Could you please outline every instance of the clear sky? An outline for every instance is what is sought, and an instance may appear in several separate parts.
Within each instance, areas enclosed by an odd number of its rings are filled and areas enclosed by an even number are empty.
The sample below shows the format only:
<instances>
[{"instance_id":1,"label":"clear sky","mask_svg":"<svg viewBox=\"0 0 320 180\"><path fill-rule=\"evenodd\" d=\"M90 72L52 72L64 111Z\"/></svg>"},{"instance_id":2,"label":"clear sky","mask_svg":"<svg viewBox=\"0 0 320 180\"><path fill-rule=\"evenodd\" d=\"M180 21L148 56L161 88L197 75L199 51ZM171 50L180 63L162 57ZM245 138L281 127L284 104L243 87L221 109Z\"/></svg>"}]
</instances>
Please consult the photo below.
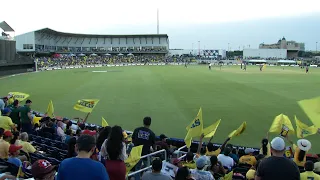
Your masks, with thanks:
<instances>
[{"instance_id":1,"label":"clear sky","mask_svg":"<svg viewBox=\"0 0 320 180\"><path fill-rule=\"evenodd\" d=\"M320 0L270 0L266 1L254 0L199 0L195 1L185 0L137 0L133 1L125 0L92 0L88 1L80 0L55 0L51 1L29 0L11 0L1 5L0 16L0 21L4 20L16 30L16 35L43 28L48 27L58 31L78 33L119 34L133 34L156 33L157 8L159 9L160 19L160 33L168 34L170 39L170 48L178 48L191 49L194 43L194 48L198 47L199 40L201 48L212 49L222 48L227 50L228 46L232 49L242 49L244 46L253 48L257 48L259 43L274 43L283 36L288 40L295 40L301 42L306 42L306 50L315 50L317 40L320 50Z\"/></svg>"}]
</instances>

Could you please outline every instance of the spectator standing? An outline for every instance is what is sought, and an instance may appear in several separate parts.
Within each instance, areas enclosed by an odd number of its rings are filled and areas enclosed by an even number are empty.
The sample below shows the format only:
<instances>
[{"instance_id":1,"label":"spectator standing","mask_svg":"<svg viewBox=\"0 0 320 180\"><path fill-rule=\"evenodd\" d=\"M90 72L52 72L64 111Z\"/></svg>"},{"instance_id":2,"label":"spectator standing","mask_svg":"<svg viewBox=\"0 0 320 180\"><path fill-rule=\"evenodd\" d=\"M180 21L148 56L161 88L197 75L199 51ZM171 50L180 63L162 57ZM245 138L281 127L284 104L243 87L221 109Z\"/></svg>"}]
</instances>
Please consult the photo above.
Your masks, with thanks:
<instances>
[{"instance_id":1,"label":"spectator standing","mask_svg":"<svg viewBox=\"0 0 320 180\"><path fill-rule=\"evenodd\" d=\"M124 142L124 136L123 138L122 128L119 126L115 126L111 128L111 130L110 135L108 139L106 139L101 148L101 156L106 160L105 162L105 166L107 171L110 178L110 180L125 180L126 174L126 167L124 162L127 158L126 149L126 145Z\"/></svg>"},{"instance_id":2,"label":"spectator standing","mask_svg":"<svg viewBox=\"0 0 320 180\"><path fill-rule=\"evenodd\" d=\"M20 118L20 109L19 102L18 100L14 100L13 105L12 103L9 107L11 110L10 116L9 116L12 120L12 121L15 125L16 123L17 129L19 132L21 127Z\"/></svg>"},{"instance_id":3,"label":"spectator standing","mask_svg":"<svg viewBox=\"0 0 320 180\"><path fill-rule=\"evenodd\" d=\"M201 157L197 159L196 164L197 168L195 169L191 169L191 173L193 177L197 180L212 180L214 179L212 174L208 171L205 171L204 169L207 164L207 159L205 157Z\"/></svg>"},{"instance_id":4,"label":"spectator standing","mask_svg":"<svg viewBox=\"0 0 320 180\"><path fill-rule=\"evenodd\" d=\"M254 149L250 148L246 148L245 151L245 155L241 156L239 160L239 163L242 164L248 164L252 166L254 166L255 165L257 161L255 157L256 156L253 156Z\"/></svg>"},{"instance_id":5,"label":"spectator standing","mask_svg":"<svg viewBox=\"0 0 320 180\"><path fill-rule=\"evenodd\" d=\"M66 131L65 135L66 133L64 143L68 144L69 140L73 137L72 134L72 130L70 129L66 129Z\"/></svg>"},{"instance_id":6,"label":"spectator standing","mask_svg":"<svg viewBox=\"0 0 320 180\"><path fill-rule=\"evenodd\" d=\"M177 174L176 172L175 180L195 180L192 176L188 168L186 167L182 167L178 169Z\"/></svg>"},{"instance_id":7,"label":"spectator standing","mask_svg":"<svg viewBox=\"0 0 320 180\"><path fill-rule=\"evenodd\" d=\"M229 156L232 150L230 147L226 147L224 150L224 153L223 154L219 154L217 158L218 158L218 161L220 161L223 167L228 168L226 169L231 170L232 168L235 164L234 159Z\"/></svg>"},{"instance_id":8,"label":"spectator standing","mask_svg":"<svg viewBox=\"0 0 320 180\"><path fill-rule=\"evenodd\" d=\"M107 126L103 128L99 133L97 140L97 145L96 145L100 152L101 148L101 147L104 142L108 137L110 133L111 129L111 127L109 126Z\"/></svg>"},{"instance_id":9,"label":"spectator standing","mask_svg":"<svg viewBox=\"0 0 320 180\"><path fill-rule=\"evenodd\" d=\"M153 145L154 150L155 149L154 144L155 146L155 135L151 129L150 130L151 121L151 117L145 117L143 120L143 122L144 126L135 129L132 136L132 141L135 147L136 146L143 145L141 156L151 153L150 149ZM149 158L147 158L140 160L136 165L136 170L140 170L143 162L144 166L149 166L150 162ZM139 173L135 175L135 180L140 180L140 175Z\"/></svg>"},{"instance_id":10,"label":"spectator standing","mask_svg":"<svg viewBox=\"0 0 320 180\"><path fill-rule=\"evenodd\" d=\"M63 142L65 138L65 134L63 128L63 124L65 124L61 121L58 121L57 124L57 135L60 136L60 137Z\"/></svg>"},{"instance_id":11,"label":"spectator standing","mask_svg":"<svg viewBox=\"0 0 320 180\"><path fill-rule=\"evenodd\" d=\"M304 167L304 163L306 162L306 156L307 152L311 149L311 142L305 139L301 139L297 141L297 146L294 146L295 151L294 156L294 161L297 165L298 166L300 167Z\"/></svg>"},{"instance_id":12,"label":"spectator standing","mask_svg":"<svg viewBox=\"0 0 320 180\"><path fill-rule=\"evenodd\" d=\"M46 160L42 159L40 159L33 163L32 166L31 173L35 180L54 180L55 178L56 171L56 167L52 165L51 164L51 163Z\"/></svg>"},{"instance_id":13,"label":"spectator standing","mask_svg":"<svg viewBox=\"0 0 320 180\"><path fill-rule=\"evenodd\" d=\"M69 158L76 157L77 155L76 150L75 152L76 138L74 137L70 139L68 143L68 147L67 152L68 150L67 154L67 158Z\"/></svg>"},{"instance_id":14,"label":"spectator standing","mask_svg":"<svg viewBox=\"0 0 320 180\"><path fill-rule=\"evenodd\" d=\"M142 180L171 180L173 179L169 176L165 175L161 173L162 166L162 162L160 158L156 158L152 163L152 172L145 172L142 177Z\"/></svg>"},{"instance_id":15,"label":"spectator standing","mask_svg":"<svg viewBox=\"0 0 320 180\"><path fill-rule=\"evenodd\" d=\"M272 156L268 158L264 159L260 162L257 170L255 179L258 180L262 179L263 180L284 180L282 179L291 180L298 180L300 179L300 175L299 170L295 163L292 161L284 157L285 145L285 143L283 139L279 137L275 137L271 142L271 148Z\"/></svg>"},{"instance_id":16,"label":"spectator standing","mask_svg":"<svg viewBox=\"0 0 320 180\"><path fill-rule=\"evenodd\" d=\"M2 115L2 112L7 105L8 98L6 97L2 97L4 98L0 98L0 115Z\"/></svg>"},{"instance_id":17,"label":"spectator standing","mask_svg":"<svg viewBox=\"0 0 320 180\"><path fill-rule=\"evenodd\" d=\"M17 144L22 146L22 150L28 153L35 153L36 151L36 150L32 144L28 142L28 134L25 132L24 132L20 134L20 140L17 141Z\"/></svg>"},{"instance_id":18,"label":"spectator standing","mask_svg":"<svg viewBox=\"0 0 320 180\"><path fill-rule=\"evenodd\" d=\"M265 139L262 139L262 146L260 150L259 154L262 154L266 157L270 157L271 155L270 144L267 138L263 138Z\"/></svg>"},{"instance_id":19,"label":"spectator standing","mask_svg":"<svg viewBox=\"0 0 320 180\"><path fill-rule=\"evenodd\" d=\"M214 155L210 157L211 166L208 166L207 170L213 174L211 175L218 174L222 175L222 176L226 174L226 171L222 165L220 161L219 163L217 156Z\"/></svg>"},{"instance_id":20,"label":"spectator standing","mask_svg":"<svg viewBox=\"0 0 320 180\"><path fill-rule=\"evenodd\" d=\"M81 180L86 180L90 179L99 180L109 180L109 178L106 170L104 166L99 162L90 159L90 157L93 153L95 149L95 143L96 145L95 139L93 136L87 135L81 135L78 139L76 144L76 148L78 156L73 158L69 158L62 161L59 167L57 178L57 180L68 180L72 179Z\"/></svg>"},{"instance_id":21,"label":"spectator standing","mask_svg":"<svg viewBox=\"0 0 320 180\"><path fill-rule=\"evenodd\" d=\"M26 100L26 104L22 107L20 109L21 126L21 131L23 132L27 132L28 134L32 132L33 127L32 126L33 118L31 112L31 107L30 109L32 102L31 100Z\"/></svg>"},{"instance_id":22,"label":"spectator standing","mask_svg":"<svg viewBox=\"0 0 320 180\"><path fill-rule=\"evenodd\" d=\"M2 115L0 117L0 128L4 128L2 129L10 131L13 129L15 129L15 124L14 124L9 116L10 116L11 110L10 108L4 108L3 112L2 110Z\"/></svg>"},{"instance_id":23,"label":"spectator standing","mask_svg":"<svg viewBox=\"0 0 320 180\"><path fill-rule=\"evenodd\" d=\"M314 168L314 163L311 161L307 161L305 164L305 172L301 173L300 175L300 179L303 180L320 180L320 175L317 174L313 172Z\"/></svg>"}]
</instances>

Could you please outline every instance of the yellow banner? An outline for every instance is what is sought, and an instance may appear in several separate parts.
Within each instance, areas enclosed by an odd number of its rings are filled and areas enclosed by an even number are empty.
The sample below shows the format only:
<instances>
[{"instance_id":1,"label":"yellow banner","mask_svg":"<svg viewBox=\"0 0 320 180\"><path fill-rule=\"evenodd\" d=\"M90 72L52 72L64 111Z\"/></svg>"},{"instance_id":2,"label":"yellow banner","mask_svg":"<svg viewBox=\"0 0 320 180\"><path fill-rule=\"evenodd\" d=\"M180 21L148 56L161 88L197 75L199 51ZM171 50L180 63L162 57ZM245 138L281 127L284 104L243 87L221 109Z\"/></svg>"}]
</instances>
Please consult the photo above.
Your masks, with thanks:
<instances>
[{"instance_id":1,"label":"yellow banner","mask_svg":"<svg viewBox=\"0 0 320 180\"><path fill-rule=\"evenodd\" d=\"M51 118L55 117L54 116L54 109L53 104L51 99L48 105L47 112L46 110L46 115Z\"/></svg>"},{"instance_id":2,"label":"yellow banner","mask_svg":"<svg viewBox=\"0 0 320 180\"><path fill-rule=\"evenodd\" d=\"M238 136L243 133L246 128L246 122L243 122L238 128L230 133L228 137L231 138L236 137L234 136Z\"/></svg>"},{"instance_id":3,"label":"yellow banner","mask_svg":"<svg viewBox=\"0 0 320 180\"><path fill-rule=\"evenodd\" d=\"M212 138L210 137L214 136L215 133L221 121L221 119L219 120L213 124L204 129L203 132L205 138Z\"/></svg>"},{"instance_id":4,"label":"yellow banner","mask_svg":"<svg viewBox=\"0 0 320 180\"><path fill-rule=\"evenodd\" d=\"M134 147L133 147L128 158L125 161L126 169L126 173L128 176L128 174L133 167L138 163L141 157L141 153L142 151L143 145L138 146Z\"/></svg>"},{"instance_id":5,"label":"yellow banner","mask_svg":"<svg viewBox=\"0 0 320 180\"><path fill-rule=\"evenodd\" d=\"M10 92L7 94L11 94L15 97L13 98L19 101L22 101L28 98L30 95L25 93L19 92Z\"/></svg>"},{"instance_id":6,"label":"yellow banner","mask_svg":"<svg viewBox=\"0 0 320 180\"><path fill-rule=\"evenodd\" d=\"M99 101L99 99L80 99L82 100L77 100L79 101L75 104L74 109L79 111L87 113L91 113L92 111Z\"/></svg>"},{"instance_id":7,"label":"yellow banner","mask_svg":"<svg viewBox=\"0 0 320 180\"><path fill-rule=\"evenodd\" d=\"M186 128L187 132L188 131L186 136L185 138L185 142L188 148L189 147L191 146L191 141L193 137L200 137L202 133L203 129L203 125L202 112L202 108L200 107L199 111L196 117Z\"/></svg>"},{"instance_id":8,"label":"yellow banner","mask_svg":"<svg viewBox=\"0 0 320 180\"><path fill-rule=\"evenodd\" d=\"M287 131L287 133L292 134L294 133L294 129L290 120L289 117L283 114L279 114L281 115L276 116L269 130L269 132L278 133L282 133L283 131Z\"/></svg>"},{"instance_id":9,"label":"yellow banner","mask_svg":"<svg viewBox=\"0 0 320 180\"><path fill-rule=\"evenodd\" d=\"M297 137L300 138L304 138L308 136L313 135L317 133L318 128L314 126L315 125L309 127L309 126L303 123L300 120L299 121L295 115L296 126L298 127L296 129L297 133Z\"/></svg>"},{"instance_id":10,"label":"yellow banner","mask_svg":"<svg viewBox=\"0 0 320 180\"><path fill-rule=\"evenodd\" d=\"M298 103L303 110L312 122L317 128L320 128L320 97L315 97L317 98L303 100L299 101L298 102Z\"/></svg>"}]
</instances>

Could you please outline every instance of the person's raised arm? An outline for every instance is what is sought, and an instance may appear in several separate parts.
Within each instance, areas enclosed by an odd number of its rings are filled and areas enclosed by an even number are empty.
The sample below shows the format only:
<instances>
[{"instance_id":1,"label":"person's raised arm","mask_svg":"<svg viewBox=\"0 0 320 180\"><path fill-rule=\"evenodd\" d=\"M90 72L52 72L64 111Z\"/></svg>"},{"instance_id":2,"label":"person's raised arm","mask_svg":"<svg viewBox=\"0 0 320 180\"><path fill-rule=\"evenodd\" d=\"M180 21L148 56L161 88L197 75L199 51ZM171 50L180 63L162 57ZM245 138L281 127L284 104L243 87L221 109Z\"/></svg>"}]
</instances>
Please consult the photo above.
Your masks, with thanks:
<instances>
[{"instance_id":1,"label":"person's raised arm","mask_svg":"<svg viewBox=\"0 0 320 180\"><path fill-rule=\"evenodd\" d=\"M226 145L231 139L229 136L221 146L220 148L222 152L223 150L224 149Z\"/></svg>"},{"instance_id":2,"label":"person's raised arm","mask_svg":"<svg viewBox=\"0 0 320 180\"><path fill-rule=\"evenodd\" d=\"M201 134L199 143L197 151L196 155L197 154L198 156L200 153L200 151L202 147L202 143L204 136L204 134Z\"/></svg>"}]
</instances>

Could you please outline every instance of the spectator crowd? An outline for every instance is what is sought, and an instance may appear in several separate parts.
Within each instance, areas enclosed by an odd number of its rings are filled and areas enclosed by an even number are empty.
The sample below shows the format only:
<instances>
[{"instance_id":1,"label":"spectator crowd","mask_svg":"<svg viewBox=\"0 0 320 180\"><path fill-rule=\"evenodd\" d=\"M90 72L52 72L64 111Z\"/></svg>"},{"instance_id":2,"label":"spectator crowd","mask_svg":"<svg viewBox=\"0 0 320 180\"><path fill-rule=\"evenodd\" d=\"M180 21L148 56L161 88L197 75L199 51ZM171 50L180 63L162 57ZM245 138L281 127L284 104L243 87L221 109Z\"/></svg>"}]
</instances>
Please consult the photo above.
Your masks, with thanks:
<instances>
[{"instance_id":1,"label":"spectator crowd","mask_svg":"<svg viewBox=\"0 0 320 180\"><path fill-rule=\"evenodd\" d=\"M184 156L176 156L177 146L164 134L157 136L152 130L152 117L143 117L142 127L137 127L131 134L116 125L103 127L93 126L86 123L90 113L84 118L75 118L76 122L66 118L44 116L36 118L38 114L32 110L32 101L27 99L23 105L10 94L0 99L1 114L0 119L0 165L6 167L1 169L0 179L31 178L38 180L66 180L70 179L85 180L89 179L100 180L125 180L126 178L138 180L206 180L221 179L276 180L280 179L297 180L320 179L320 163L317 155L310 157L308 153L311 148L311 142L306 139L300 139L295 143L291 141L289 136L283 137L279 136L269 140L269 135L261 140L260 149L250 148L241 149L230 144L230 138L226 138L222 145L218 146L211 142L212 137L208 142L204 142L204 135L202 135L196 149L192 148L186 151ZM143 144L141 156L147 155L158 150L164 150L167 156L157 154L138 160L131 172L137 171L150 165L152 169L128 176L126 160L130 157L130 150ZM42 144L37 141L47 143L66 146L66 152L60 160L50 156L56 152L50 152L51 147ZM167 162L176 167L170 175L162 169ZM292 158L288 157L286 144L291 144Z\"/></svg>"}]
</instances>

